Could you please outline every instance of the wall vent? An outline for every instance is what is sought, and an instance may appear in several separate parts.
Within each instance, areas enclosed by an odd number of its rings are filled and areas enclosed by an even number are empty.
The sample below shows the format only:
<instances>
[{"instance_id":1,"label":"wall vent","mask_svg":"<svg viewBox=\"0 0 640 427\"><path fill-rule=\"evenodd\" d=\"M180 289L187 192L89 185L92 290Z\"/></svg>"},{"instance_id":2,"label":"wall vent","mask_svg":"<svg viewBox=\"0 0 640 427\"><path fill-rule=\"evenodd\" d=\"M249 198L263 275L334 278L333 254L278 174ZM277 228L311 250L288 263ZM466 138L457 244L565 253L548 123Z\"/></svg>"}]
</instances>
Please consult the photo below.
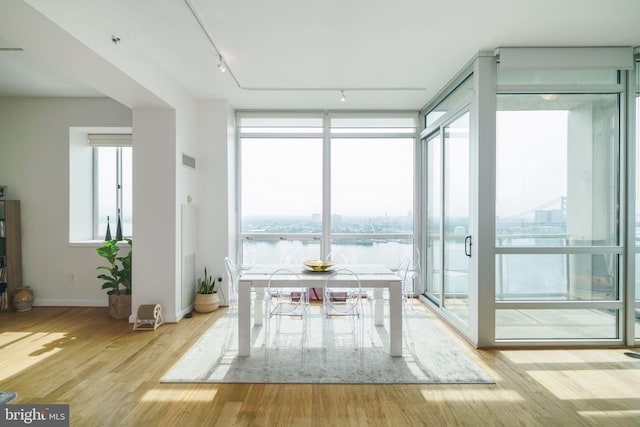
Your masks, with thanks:
<instances>
[{"instance_id":1,"label":"wall vent","mask_svg":"<svg viewBox=\"0 0 640 427\"><path fill-rule=\"evenodd\" d=\"M192 157L185 154L182 154L182 164L188 167L195 169L196 167L196 161L195 157Z\"/></svg>"}]
</instances>

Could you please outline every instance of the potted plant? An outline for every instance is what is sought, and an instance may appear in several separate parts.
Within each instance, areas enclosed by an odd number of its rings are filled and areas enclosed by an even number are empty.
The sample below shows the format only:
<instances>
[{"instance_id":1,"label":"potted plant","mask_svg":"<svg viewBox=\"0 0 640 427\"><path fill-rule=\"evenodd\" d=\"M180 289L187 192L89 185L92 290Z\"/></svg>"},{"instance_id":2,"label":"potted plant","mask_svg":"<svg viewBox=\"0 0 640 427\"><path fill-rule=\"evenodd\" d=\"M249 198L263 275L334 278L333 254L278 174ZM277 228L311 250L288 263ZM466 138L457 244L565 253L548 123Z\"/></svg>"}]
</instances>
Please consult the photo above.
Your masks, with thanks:
<instances>
[{"instance_id":1,"label":"potted plant","mask_svg":"<svg viewBox=\"0 0 640 427\"><path fill-rule=\"evenodd\" d=\"M104 242L102 247L97 248L97 254L106 259L109 265L96 267L99 270L105 270L109 273L98 274L97 278L103 280L102 289L106 289L109 300L109 315L117 319L121 319L128 318L131 313L131 291L132 285L131 281L132 265L132 250L131 248L125 257L117 257L120 249L117 239ZM132 249L132 243L132 239L125 239L125 240Z\"/></svg>"},{"instance_id":2,"label":"potted plant","mask_svg":"<svg viewBox=\"0 0 640 427\"><path fill-rule=\"evenodd\" d=\"M194 307L197 312L204 313L215 311L219 307L220 301L216 287L216 282L223 279L218 277L214 280L212 276L207 274L207 270L205 266L204 271L204 277L197 280L197 290L194 305Z\"/></svg>"}]
</instances>

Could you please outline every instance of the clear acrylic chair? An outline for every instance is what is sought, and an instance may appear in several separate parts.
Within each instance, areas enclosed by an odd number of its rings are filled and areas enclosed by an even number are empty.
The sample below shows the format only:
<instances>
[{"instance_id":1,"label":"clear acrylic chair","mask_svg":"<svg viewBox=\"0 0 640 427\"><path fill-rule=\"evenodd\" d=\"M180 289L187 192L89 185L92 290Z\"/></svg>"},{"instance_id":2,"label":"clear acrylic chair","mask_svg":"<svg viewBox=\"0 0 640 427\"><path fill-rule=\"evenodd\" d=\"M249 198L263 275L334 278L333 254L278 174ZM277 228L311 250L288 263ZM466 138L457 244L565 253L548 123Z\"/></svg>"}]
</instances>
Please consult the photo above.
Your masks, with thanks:
<instances>
[{"instance_id":1,"label":"clear acrylic chair","mask_svg":"<svg viewBox=\"0 0 640 427\"><path fill-rule=\"evenodd\" d=\"M333 251L327 255L326 259L334 262L337 264L344 266L348 265L350 263L348 255L345 252L341 251Z\"/></svg>"},{"instance_id":2,"label":"clear acrylic chair","mask_svg":"<svg viewBox=\"0 0 640 427\"><path fill-rule=\"evenodd\" d=\"M225 257L225 267L228 281L229 285L228 297L229 313L237 313L238 293L237 283L238 277L238 270L235 264L229 257Z\"/></svg>"},{"instance_id":3,"label":"clear acrylic chair","mask_svg":"<svg viewBox=\"0 0 640 427\"><path fill-rule=\"evenodd\" d=\"M301 339L301 356L302 366L304 370L305 353L308 347L308 332L309 294L307 289L302 284L298 273L286 268L282 268L275 271L270 275L265 292L265 336L264 341L265 351L264 355L265 365L268 369L269 361L269 348L271 344L271 320L275 318L276 323L275 340L275 346L278 350L282 323L283 319L299 318L302 324ZM283 285L282 282L276 283L279 277L285 275L289 276L291 284Z\"/></svg>"},{"instance_id":4,"label":"clear acrylic chair","mask_svg":"<svg viewBox=\"0 0 640 427\"><path fill-rule=\"evenodd\" d=\"M403 328L404 341L411 354L415 354L415 343L412 336L410 323L409 320L410 311L413 311L411 307L411 302L415 295L415 288L414 283L419 274L419 249L415 249L418 259L412 259L408 257L401 258L396 274L401 278L402 284L402 298Z\"/></svg>"},{"instance_id":5,"label":"clear acrylic chair","mask_svg":"<svg viewBox=\"0 0 640 427\"><path fill-rule=\"evenodd\" d=\"M396 268L392 269L401 280L402 292L402 306L404 323L406 324L406 317L409 295L413 296L413 281L410 271L411 259L406 257L401 257ZM369 333L372 344L374 343L374 331L376 330L375 319L375 305L378 303L384 303L387 298L388 300L388 293L384 292L375 293L374 290L368 289L366 294L370 312L370 320ZM405 338L407 343L410 348L414 345L406 327L402 330L406 333Z\"/></svg>"},{"instance_id":6,"label":"clear acrylic chair","mask_svg":"<svg viewBox=\"0 0 640 427\"><path fill-rule=\"evenodd\" d=\"M352 337L354 349L360 352L360 364L363 368L364 360L364 353L363 349L364 341L364 313L362 300L365 295L361 286L361 282L356 273L348 269L342 268L332 272L325 282L323 300L323 343L324 361L326 365L326 353L328 348L329 330L329 321L336 319L346 319L350 321L351 330L348 334ZM334 283L339 280L349 280L351 286L345 287Z\"/></svg>"},{"instance_id":7,"label":"clear acrylic chair","mask_svg":"<svg viewBox=\"0 0 640 427\"><path fill-rule=\"evenodd\" d=\"M228 310L225 317L227 322L225 336L220 353L220 357L222 358L231 345L231 331L233 326L237 324L238 290L237 286L238 280L238 271L234 263L229 257L225 257L225 268L229 286L226 292L223 287L220 287L220 292L224 298L226 298L228 302Z\"/></svg>"},{"instance_id":8,"label":"clear acrylic chair","mask_svg":"<svg viewBox=\"0 0 640 427\"><path fill-rule=\"evenodd\" d=\"M406 304L412 298L416 296L415 284L420 276L420 252L419 248L415 245L414 251L414 255L413 259L407 258L408 262L407 271L403 278L403 296Z\"/></svg>"}]
</instances>

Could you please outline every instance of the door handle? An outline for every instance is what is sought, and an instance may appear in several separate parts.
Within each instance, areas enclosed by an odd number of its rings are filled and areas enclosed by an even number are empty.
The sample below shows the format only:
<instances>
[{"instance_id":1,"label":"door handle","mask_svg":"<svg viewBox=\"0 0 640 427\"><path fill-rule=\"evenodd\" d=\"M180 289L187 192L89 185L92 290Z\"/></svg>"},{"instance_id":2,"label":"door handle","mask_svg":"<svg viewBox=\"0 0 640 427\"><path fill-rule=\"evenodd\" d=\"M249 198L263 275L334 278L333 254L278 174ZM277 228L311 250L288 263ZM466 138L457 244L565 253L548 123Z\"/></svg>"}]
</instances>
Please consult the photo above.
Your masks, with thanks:
<instances>
[{"instance_id":1,"label":"door handle","mask_svg":"<svg viewBox=\"0 0 640 427\"><path fill-rule=\"evenodd\" d=\"M471 242L472 237L471 235L467 235L465 238L464 245L465 255L469 257L471 257L471 252L472 240Z\"/></svg>"}]
</instances>

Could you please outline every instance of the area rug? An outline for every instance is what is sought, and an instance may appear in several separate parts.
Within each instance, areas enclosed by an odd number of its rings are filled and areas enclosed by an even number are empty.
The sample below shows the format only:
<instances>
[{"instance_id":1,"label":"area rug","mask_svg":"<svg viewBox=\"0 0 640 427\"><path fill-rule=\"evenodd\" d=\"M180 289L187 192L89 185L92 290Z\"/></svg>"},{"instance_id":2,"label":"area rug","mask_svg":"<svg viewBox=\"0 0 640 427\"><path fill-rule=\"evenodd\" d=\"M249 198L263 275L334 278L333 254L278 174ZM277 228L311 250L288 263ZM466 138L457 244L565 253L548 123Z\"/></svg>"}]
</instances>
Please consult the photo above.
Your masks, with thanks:
<instances>
[{"instance_id":1,"label":"area rug","mask_svg":"<svg viewBox=\"0 0 640 427\"><path fill-rule=\"evenodd\" d=\"M5 404L9 402L17 397L17 393L13 392L0 392L0 404Z\"/></svg>"},{"instance_id":2,"label":"area rug","mask_svg":"<svg viewBox=\"0 0 640 427\"><path fill-rule=\"evenodd\" d=\"M327 322L328 339L326 352L322 347L322 318L320 314L321 307L315 306L309 320L309 345L306 351L301 351L301 338L302 324L299 319L286 319L282 321L278 347L275 346L275 321L272 321L271 343L266 361L264 344L265 327L253 326L251 356L241 357L237 355L237 318L228 313L217 321L202 337L169 371L160 382L167 383L296 383L361 384L492 383L492 379L478 366L421 311L407 309L404 326L404 348L402 357L390 357L388 346L388 317L384 326L373 326L368 318L365 323L364 346L355 351L353 343L352 325L345 319L333 319Z\"/></svg>"}]
</instances>

